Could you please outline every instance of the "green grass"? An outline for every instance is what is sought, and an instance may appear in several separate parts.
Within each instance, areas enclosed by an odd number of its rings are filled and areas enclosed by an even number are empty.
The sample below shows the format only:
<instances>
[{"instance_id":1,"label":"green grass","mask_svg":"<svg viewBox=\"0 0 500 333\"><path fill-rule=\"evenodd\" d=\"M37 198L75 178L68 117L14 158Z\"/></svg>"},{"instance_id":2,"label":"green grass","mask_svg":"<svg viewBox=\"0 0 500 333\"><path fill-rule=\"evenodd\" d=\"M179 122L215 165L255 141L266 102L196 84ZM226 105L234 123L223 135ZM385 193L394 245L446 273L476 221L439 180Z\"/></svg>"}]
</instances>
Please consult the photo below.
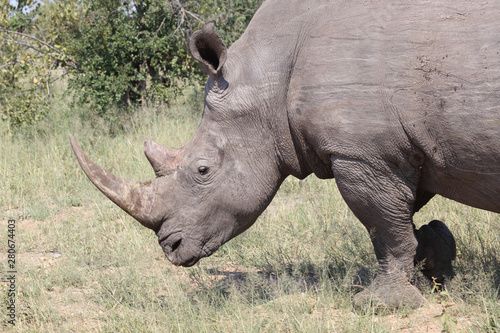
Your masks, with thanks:
<instances>
[{"instance_id":1,"label":"green grass","mask_svg":"<svg viewBox=\"0 0 500 333\"><path fill-rule=\"evenodd\" d=\"M15 332L303 332L442 332L495 332L500 330L500 307L498 290L500 283L500 215L470 208L439 197L432 200L415 218L418 226L440 218L450 227L457 240L458 254L455 264L456 277L447 286L448 295L431 294L432 285L424 282L420 288L429 302L421 309L381 315L353 310L351 303L353 295L371 281L376 271L376 261L367 233L342 200L333 181L322 181L312 176L304 180L287 179L270 206L251 229L223 246L215 254L189 269L174 267L165 259L154 235L115 206L88 181L75 160L68 141L68 134L73 134L85 150L96 162L117 175L131 179L152 179L153 173L143 154L143 141L150 138L171 146L181 146L187 142L198 125L200 114L183 104L171 109L150 109L134 113L110 136L108 124L88 116L85 110L69 107L67 102L60 98L54 105L56 111L36 127L16 132L1 123L2 143L0 147L0 230L1 272L7 271L7 218L16 219L17 325L11 328L5 321L6 283L0 283L0 330L9 329Z\"/></svg>"}]
</instances>

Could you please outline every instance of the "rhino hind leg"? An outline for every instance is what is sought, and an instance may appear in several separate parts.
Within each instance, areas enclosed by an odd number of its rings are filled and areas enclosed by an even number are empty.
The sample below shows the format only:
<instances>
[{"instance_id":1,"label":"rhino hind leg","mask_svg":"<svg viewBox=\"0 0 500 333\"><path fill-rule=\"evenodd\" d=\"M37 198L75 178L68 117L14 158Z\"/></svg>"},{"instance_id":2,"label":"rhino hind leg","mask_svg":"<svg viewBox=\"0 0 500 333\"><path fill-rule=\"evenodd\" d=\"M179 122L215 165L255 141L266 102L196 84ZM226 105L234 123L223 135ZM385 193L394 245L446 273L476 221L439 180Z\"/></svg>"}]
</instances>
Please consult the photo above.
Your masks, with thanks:
<instances>
[{"instance_id":1,"label":"rhino hind leg","mask_svg":"<svg viewBox=\"0 0 500 333\"><path fill-rule=\"evenodd\" d=\"M415 265L420 266L423 274L430 280L440 284L444 283L446 277L453 277L452 261L456 256L456 242L451 232L444 223L438 220L434 220L414 232L418 242L417 252L415 258Z\"/></svg>"},{"instance_id":2,"label":"rhino hind leg","mask_svg":"<svg viewBox=\"0 0 500 333\"><path fill-rule=\"evenodd\" d=\"M373 164L346 158L332 158L332 167L339 190L345 201L356 216L364 225L369 233L379 265L376 277L369 287L354 296L354 306L358 308L374 307L377 311L386 309L405 308L417 308L423 305L425 300L419 290L410 283L414 273L414 259L418 243L414 233L412 220L413 210L412 204L416 195L412 183L413 179L407 179L400 170L382 163Z\"/></svg>"}]
</instances>

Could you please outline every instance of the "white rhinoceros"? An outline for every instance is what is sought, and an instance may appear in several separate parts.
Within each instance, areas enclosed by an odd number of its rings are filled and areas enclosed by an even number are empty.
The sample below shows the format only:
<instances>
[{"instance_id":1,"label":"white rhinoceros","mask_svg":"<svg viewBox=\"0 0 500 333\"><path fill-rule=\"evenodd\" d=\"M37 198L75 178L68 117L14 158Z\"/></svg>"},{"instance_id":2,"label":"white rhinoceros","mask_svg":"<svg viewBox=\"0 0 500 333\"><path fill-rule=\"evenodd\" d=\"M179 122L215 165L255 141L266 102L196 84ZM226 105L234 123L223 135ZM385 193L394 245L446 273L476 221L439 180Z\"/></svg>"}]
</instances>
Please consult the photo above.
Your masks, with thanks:
<instances>
[{"instance_id":1,"label":"white rhinoceros","mask_svg":"<svg viewBox=\"0 0 500 333\"><path fill-rule=\"evenodd\" d=\"M202 121L192 140L184 147L174 150L147 140L144 150L157 175L154 180L141 182L123 180L104 171L86 156L72 137L71 143L81 166L92 182L110 199L145 226L154 230L167 257L175 265L191 266L252 225L270 202L284 179L289 176L303 178L313 173L322 178L334 178L345 201L369 232L379 263L378 273L370 288L356 295L355 304L362 305L372 302L383 307L420 306L424 298L408 281L416 260L425 260L424 269L428 276L439 277L450 272L455 250L454 238L444 224L436 222L416 232L412 216L436 194L485 210L500 212L500 1L403 0L399 2L369 1L335 1L267 0L258 10L242 37L227 50L211 23L194 33L189 42L190 50L208 76Z\"/></svg>"}]
</instances>

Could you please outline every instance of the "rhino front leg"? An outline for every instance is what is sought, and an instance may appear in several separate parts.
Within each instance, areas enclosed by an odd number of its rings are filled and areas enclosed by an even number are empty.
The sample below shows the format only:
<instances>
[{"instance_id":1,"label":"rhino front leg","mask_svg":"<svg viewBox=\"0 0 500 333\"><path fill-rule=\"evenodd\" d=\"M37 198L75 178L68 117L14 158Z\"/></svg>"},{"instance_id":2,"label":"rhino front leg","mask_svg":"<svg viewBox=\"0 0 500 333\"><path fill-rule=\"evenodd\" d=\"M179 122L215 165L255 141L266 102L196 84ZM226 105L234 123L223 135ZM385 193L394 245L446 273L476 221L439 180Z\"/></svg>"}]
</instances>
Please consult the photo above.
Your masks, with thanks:
<instances>
[{"instance_id":1,"label":"rhino front leg","mask_svg":"<svg viewBox=\"0 0 500 333\"><path fill-rule=\"evenodd\" d=\"M372 304L378 308L420 307L424 301L423 295L408 282L413 274L414 260L418 243L413 230L412 215L416 180L407 178L398 168L387 166L386 162L372 164L357 160L342 158L332 158L332 166L335 178L341 194L351 210L364 225L370 234L379 265L377 276L369 287L355 296L354 302L355 306L362 307Z\"/></svg>"}]
</instances>

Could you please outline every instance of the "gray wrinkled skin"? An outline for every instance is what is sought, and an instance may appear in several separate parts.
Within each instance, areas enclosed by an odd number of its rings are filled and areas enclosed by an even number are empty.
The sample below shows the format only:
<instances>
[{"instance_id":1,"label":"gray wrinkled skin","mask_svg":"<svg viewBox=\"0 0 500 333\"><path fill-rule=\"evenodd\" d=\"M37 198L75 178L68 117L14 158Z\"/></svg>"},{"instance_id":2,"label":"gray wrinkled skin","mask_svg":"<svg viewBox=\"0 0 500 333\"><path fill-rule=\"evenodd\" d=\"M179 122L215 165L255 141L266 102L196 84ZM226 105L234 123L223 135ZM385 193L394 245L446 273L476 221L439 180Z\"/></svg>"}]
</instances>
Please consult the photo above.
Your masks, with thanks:
<instances>
[{"instance_id":1,"label":"gray wrinkled skin","mask_svg":"<svg viewBox=\"0 0 500 333\"><path fill-rule=\"evenodd\" d=\"M284 179L291 175L301 179L314 172L319 178L334 178L345 201L369 232L379 264L378 274L370 287L356 296L354 302L358 307L371 303L381 307L419 307L423 302L422 296L408 281L416 261L423 261L428 275L451 273L451 264L455 251L453 237L444 224L435 223L421 230L414 230L412 217L435 193L477 208L500 213L500 23L500 2L430 1L415 0L389 4L378 1L333 1L273 0L263 4L240 39L227 50L210 23L193 34L189 42L190 51L208 75L202 121L192 140L184 148L172 149L147 141L145 150L158 178L146 183L129 182L110 175L91 162L72 138L72 144L82 168L99 189L144 225L154 230L167 257L176 265L191 266L201 258L212 254L221 245L250 227L267 206Z\"/></svg>"}]
</instances>

